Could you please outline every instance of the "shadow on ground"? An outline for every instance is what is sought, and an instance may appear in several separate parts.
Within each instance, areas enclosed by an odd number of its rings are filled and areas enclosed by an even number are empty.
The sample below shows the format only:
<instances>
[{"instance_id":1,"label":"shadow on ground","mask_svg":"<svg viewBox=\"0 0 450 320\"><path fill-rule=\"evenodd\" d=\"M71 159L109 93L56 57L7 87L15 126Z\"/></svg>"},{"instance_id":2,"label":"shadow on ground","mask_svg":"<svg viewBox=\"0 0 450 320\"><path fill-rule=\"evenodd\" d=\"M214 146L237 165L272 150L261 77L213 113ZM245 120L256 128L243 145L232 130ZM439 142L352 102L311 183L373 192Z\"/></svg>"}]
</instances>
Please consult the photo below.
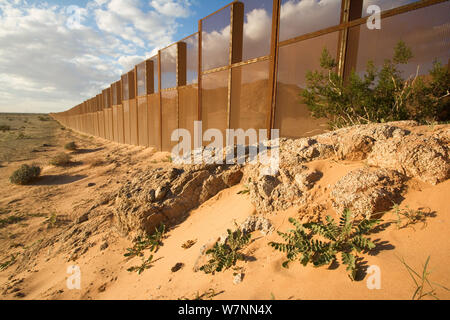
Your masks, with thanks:
<instances>
[{"instance_id":1,"label":"shadow on ground","mask_svg":"<svg viewBox=\"0 0 450 320\"><path fill-rule=\"evenodd\" d=\"M102 147L101 148L87 149L79 149L73 152L73 154L86 154L93 153L104 150L106 148Z\"/></svg>"},{"instance_id":2,"label":"shadow on ground","mask_svg":"<svg viewBox=\"0 0 450 320\"><path fill-rule=\"evenodd\" d=\"M48 186L61 185L65 185L73 183L84 179L88 177L87 175L76 175L72 176L66 175L45 175L47 176L43 176L38 180L31 184L31 185L38 186Z\"/></svg>"}]
</instances>

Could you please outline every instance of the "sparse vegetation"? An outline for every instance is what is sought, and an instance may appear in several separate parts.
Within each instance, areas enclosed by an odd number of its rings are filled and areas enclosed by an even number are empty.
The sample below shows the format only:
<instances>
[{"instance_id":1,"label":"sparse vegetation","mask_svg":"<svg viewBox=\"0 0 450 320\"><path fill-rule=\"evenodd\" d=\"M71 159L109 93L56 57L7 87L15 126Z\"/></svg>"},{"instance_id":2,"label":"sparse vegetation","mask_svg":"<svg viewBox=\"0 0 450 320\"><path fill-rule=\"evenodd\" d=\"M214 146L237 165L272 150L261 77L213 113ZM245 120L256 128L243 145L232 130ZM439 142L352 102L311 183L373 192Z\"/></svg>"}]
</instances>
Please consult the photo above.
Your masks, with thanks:
<instances>
[{"instance_id":1,"label":"sparse vegetation","mask_svg":"<svg viewBox=\"0 0 450 320\"><path fill-rule=\"evenodd\" d=\"M72 151L76 151L78 148L75 142L72 142L74 141L68 143L63 147L67 150Z\"/></svg>"},{"instance_id":2,"label":"sparse vegetation","mask_svg":"<svg viewBox=\"0 0 450 320\"><path fill-rule=\"evenodd\" d=\"M12 128L8 125L0 125L0 131L4 132L12 130L10 129Z\"/></svg>"},{"instance_id":3,"label":"sparse vegetation","mask_svg":"<svg viewBox=\"0 0 450 320\"><path fill-rule=\"evenodd\" d=\"M144 237L139 236L135 240L135 244L133 248L127 250L130 252L124 255L127 257L138 256L142 256L141 251L148 249L152 252L157 252L162 245L163 245L162 241L165 237L165 225L161 224L158 228L155 228L155 232L151 235L147 235Z\"/></svg>"},{"instance_id":4,"label":"sparse vegetation","mask_svg":"<svg viewBox=\"0 0 450 320\"><path fill-rule=\"evenodd\" d=\"M71 163L71 157L69 154L62 152L60 153L59 153L52 158L51 157L50 163L51 165L58 166L62 167L67 166Z\"/></svg>"},{"instance_id":5,"label":"sparse vegetation","mask_svg":"<svg viewBox=\"0 0 450 320\"><path fill-rule=\"evenodd\" d=\"M128 272L136 272L140 275L143 272L151 267L153 263L153 255L150 255L148 259L144 259L146 258L142 257L142 264L139 266L134 266L127 269Z\"/></svg>"},{"instance_id":6,"label":"sparse vegetation","mask_svg":"<svg viewBox=\"0 0 450 320\"><path fill-rule=\"evenodd\" d=\"M50 121L50 118L48 116L44 116L40 115L41 116L38 116L39 121Z\"/></svg>"},{"instance_id":7,"label":"sparse vegetation","mask_svg":"<svg viewBox=\"0 0 450 320\"><path fill-rule=\"evenodd\" d=\"M242 190L237 193L239 195L249 194L250 192L249 186L246 184L245 186L244 184L244 189Z\"/></svg>"},{"instance_id":8,"label":"sparse vegetation","mask_svg":"<svg viewBox=\"0 0 450 320\"><path fill-rule=\"evenodd\" d=\"M400 260L407 270L410 276L413 281L416 288L412 296L412 300L421 300L426 297L429 297L438 300L440 299L436 295L436 290L433 286L437 286L447 291L450 291L449 289L441 285L436 283L429 280L429 275L432 273L428 270L430 259L430 255L426 261L420 274L413 269L407 264L403 258Z\"/></svg>"},{"instance_id":9,"label":"sparse vegetation","mask_svg":"<svg viewBox=\"0 0 450 320\"><path fill-rule=\"evenodd\" d=\"M395 204L393 207L393 211L396 217L395 223L396 223L398 229L403 229L416 224L422 222L425 228L427 224L425 219L431 214L422 210L415 210L408 207L407 205L405 209L401 209L399 205Z\"/></svg>"},{"instance_id":10,"label":"sparse vegetation","mask_svg":"<svg viewBox=\"0 0 450 320\"><path fill-rule=\"evenodd\" d=\"M32 165L30 166L26 164L24 164L10 176L10 182L14 184L21 185L25 185L30 183L39 177L41 172L41 168L40 167L36 165Z\"/></svg>"},{"instance_id":11,"label":"sparse vegetation","mask_svg":"<svg viewBox=\"0 0 450 320\"><path fill-rule=\"evenodd\" d=\"M433 67L427 76L419 76L419 67L416 75L404 80L400 67L407 64L413 56L412 50L401 40L395 48L393 59L386 59L380 70L377 69L372 61L368 61L365 73L362 77L353 71L348 79L344 80L336 71L337 63L325 48L320 59L321 71L308 72L306 77L307 83L306 89L302 91L301 96L314 117L328 117L331 128L338 128L351 125L404 120L416 120L420 122L433 121L445 121L450 119L450 73L447 67L438 62L434 62Z\"/></svg>"},{"instance_id":12,"label":"sparse vegetation","mask_svg":"<svg viewBox=\"0 0 450 320\"><path fill-rule=\"evenodd\" d=\"M209 249L206 254L212 256L208 263L200 267L200 270L208 274L211 273L220 272L228 269L236 265L237 261L246 259L241 250L247 245L248 245L251 239L251 234L247 234L243 232L239 229L235 231L227 230L228 236L226 240L222 243L216 242L213 248Z\"/></svg>"},{"instance_id":13,"label":"sparse vegetation","mask_svg":"<svg viewBox=\"0 0 450 320\"><path fill-rule=\"evenodd\" d=\"M270 242L269 245L275 249L286 254L288 260L283 263L283 267L288 268L288 264L293 261L299 260L302 265L307 266L310 262L315 267L319 267L332 264L337 261L337 256L340 252L342 263L347 266L350 279L354 280L358 270L357 259L357 253L374 249L375 245L369 238L365 237L379 222L379 220L371 220L365 219L359 222L355 221L350 210L345 210L341 215L339 225L329 215L326 219L328 223L306 223L302 224L293 218L288 219L296 228L287 233L279 232L277 233L287 242L283 243Z\"/></svg>"}]
</instances>

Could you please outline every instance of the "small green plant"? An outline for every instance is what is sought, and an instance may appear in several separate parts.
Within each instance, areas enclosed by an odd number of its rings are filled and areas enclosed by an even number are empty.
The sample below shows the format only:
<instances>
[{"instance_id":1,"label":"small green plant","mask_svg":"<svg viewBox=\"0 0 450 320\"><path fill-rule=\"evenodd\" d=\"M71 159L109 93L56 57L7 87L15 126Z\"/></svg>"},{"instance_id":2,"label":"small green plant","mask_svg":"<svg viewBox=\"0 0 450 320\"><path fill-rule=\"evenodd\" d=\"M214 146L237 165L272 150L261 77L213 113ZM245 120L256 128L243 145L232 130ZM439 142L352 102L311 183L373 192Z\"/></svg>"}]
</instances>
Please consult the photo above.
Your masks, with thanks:
<instances>
[{"instance_id":1,"label":"small green plant","mask_svg":"<svg viewBox=\"0 0 450 320\"><path fill-rule=\"evenodd\" d=\"M426 297L430 297L434 299L439 300L439 299L436 295L436 290L433 285L437 286L447 291L450 291L449 289L443 286L436 283L430 281L428 277L432 273L428 269L430 259L430 255L424 264L422 272L420 273L417 272L408 265L402 257L400 260L405 267L414 283L416 288L412 296L412 300L421 300Z\"/></svg>"},{"instance_id":2,"label":"small green plant","mask_svg":"<svg viewBox=\"0 0 450 320\"><path fill-rule=\"evenodd\" d=\"M23 140L29 138L22 132L20 132L17 137L18 140Z\"/></svg>"},{"instance_id":3,"label":"small green plant","mask_svg":"<svg viewBox=\"0 0 450 320\"><path fill-rule=\"evenodd\" d=\"M208 262L208 263L200 267L200 270L205 272L207 274L211 273L220 272L228 269L236 265L237 261L241 260L245 260L245 256L242 254L241 250L247 245L248 245L251 239L251 234L245 233L239 229L233 232L229 228L227 231L228 235L226 239L223 243L217 242L215 243L214 247L205 252L212 257Z\"/></svg>"},{"instance_id":4,"label":"small green plant","mask_svg":"<svg viewBox=\"0 0 450 320\"><path fill-rule=\"evenodd\" d=\"M0 125L0 131L4 132L12 130L10 129L12 128L8 125Z\"/></svg>"},{"instance_id":5,"label":"small green plant","mask_svg":"<svg viewBox=\"0 0 450 320\"><path fill-rule=\"evenodd\" d=\"M375 245L369 238L365 237L379 222L379 220L371 220L365 219L357 223L354 219L350 210L344 210L340 217L340 221L338 225L329 215L326 219L328 223L306 223L302 224L293 218L289 219L290 223L294 225L295 229L291 230L287 233L277 232L286 242L282 243L271 242L268 244L276 250L286 253L288 260L283 263L283 267L287 268L291 261L299 260L302 265L307 266L310 262L315 267L330 265L337 260L337 256L340 252L342 263L348 267L346 269L349 273L350 280L354 280L358 270L357 261L357 253L369 250L374 249Z\"/></svg>"},{"instance_id":6,"label":"small green plant","mask_svg":"<svg viewBox=\"0 0 450 320\"><path fill-rule=\"evenodd\" d=\"M163 244L163 240L165 237L166 228L164 224L162 224L157 228L155 228L155 233L151 235L147 235L143 237L139 236L134 240L134 244L132 248L127 248L127 252L123 255L128 258L137 257L143 257L143 251L148 249L152 252L156 253Z\"/></svg>"},{"instance_id":7,"label":"small green plant","mask_svg":"<svg viewBox=\"0 0 450 320\"><path fill-rule=\"evenodd\" d=\"M127 269L128 272L137 272L139 275L146 270L151 268L151 267L153 263L153 255L150 255L148 259L144 259L146 258L142 257L142 264L139 266L134 266Z\"/></svg>"},{"instance_id":8,"label":"small green plant","mask_svg":"<svg viewBox=\"0 0 450 320\"><path fill-rule=\"evenodd\" d=\"M244 185L244 189L238 192L237 194L240 195L249 194L250 192L249 186L248 185Z\"/></svg>"},{"instance_id":9,"label":"small green plant","mask_svg":"<svg viewBox=\"0 0 450 320\"><path fill-rule=\"evenodd\" d=\"M47 223L48 228L52 228L56 225L57 221L57 217L56 213L52 213L44 222L46 225Z\"/></svg>"},{"instance_id":10,"label":"small green plant","mask_svg":"<svg viewBox=\"0 0 450 320\"><path fill-rule=\"evenodd\" d=\"M50 164L56 166L65 167L63 166L68 166L71 162L71 157L70 155L63 152L61 152L50 159Z\"/></svg>"},{"instance_id":11,"label":"small green plant","mask_svg":"<svg viewBox=\"0 0 450 320\"><path fill-rule=\"evenodd\" d=\"M76 151L78 148L75 142L72 142L74 141L68 143L63 147L67 150L72 151Z\"/></svg>"},{"instance_id":12,"label":"small green plant","mask_svg":"<svg viewBox=\"0 0 450 320\"><path fill-rule=\"evenodd\" d=\"M0 263L0 271L1 271L5 270L16 262L17 254L11 254L10 259L4 262Z\"/></svg>"},{"instance_id":13,"label":"small green plant","mask_svg":"<svg viewBox=\"0 0 450 320\"><path fill-rule=\"evenodd\" d=\"M314 117L321 118L327 118L332 129L351 125L406 120L416 120L420 122L433 121L444 121L449 119L450 99L450 73L447 67L438 62L434 63L428 76L419 76L419 67L416 75L405 79L402 74L402 65L406 65L413 57L412 51L404 42L400 41L396 45L392 59L386 59L379 71L372 61L368 61L364 75L360 75L353 70L348 79L344 79L337 71L337 62L325 48L320 59L321 71L307 72L306 79L306 88L301 93L302 98Z\"/></svg>"},{"instance_id":14,"label":"small green plant","mask_svg":"<svg viewBox=\"0 0 450 320\"><path fill-rule=\"evenodd\" d=\"M422 222L425 228L427 224L426 219L429 214L421 210L415 210L408 207L407 205L405 209L401 209L399 205L394 204L393 211L396 217L395 223L396 223L398 229L403 229L416 224Z\"/></svg>"},{"instance_id":15,"label":"small green plant","mask_svg":"<svg viewBox=\"0 0 450 320\"><path fill-rule=\"evenodd\" d=\"M9 178L11 183L19 185L25 185L30 183L39 177L41 172L41 168L40 167L36 165L32 165L30 166L26 164L23 164L18 170L14 171L10 178Z\"/></svg>"}]
</instances>

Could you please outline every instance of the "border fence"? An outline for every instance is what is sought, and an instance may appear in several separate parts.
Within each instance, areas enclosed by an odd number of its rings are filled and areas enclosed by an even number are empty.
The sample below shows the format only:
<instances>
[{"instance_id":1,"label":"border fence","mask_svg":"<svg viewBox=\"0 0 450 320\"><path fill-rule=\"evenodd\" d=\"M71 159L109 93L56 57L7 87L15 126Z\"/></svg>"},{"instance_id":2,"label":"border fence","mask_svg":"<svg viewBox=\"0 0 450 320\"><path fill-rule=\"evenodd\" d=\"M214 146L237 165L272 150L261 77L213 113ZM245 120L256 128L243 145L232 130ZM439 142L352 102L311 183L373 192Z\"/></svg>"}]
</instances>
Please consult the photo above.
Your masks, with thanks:
<instances>
[{"instance_id":1,"label":"border fence","mask_svg":"<svg viewBox=\"0 0 450 320\"><path fill-rule=\"evenodd\" d=\"M324 48L336 57L338 73L347 78L352 70L362 74L369 59L378 67L387 59L391 58L396 44L402 39L413 51L414 57L403 71L408 74L415 74L418 66L420 75L427 73L436 59L446 66L450 56L450 2L443 0L327 0L243 0L233 2L199 21L198 32L159 51L157 55L139 64L98 95L64 112L51 114L61 124L74 130L120 143L150 147L169 152L176 143L171 141L172 131L179 128L188 129L193 136L194 121L202 121L203 132L213 127L224 132L228 129L279 129L281 137L296 138L318 134L326 129L326 119L313 119L300 97L301 90L306 87L305 73L319 68L319 59ZM381 29L368 29L367 22L371 17L367 10L372 4L381 7Z\"/></svg>"}]
</instances>

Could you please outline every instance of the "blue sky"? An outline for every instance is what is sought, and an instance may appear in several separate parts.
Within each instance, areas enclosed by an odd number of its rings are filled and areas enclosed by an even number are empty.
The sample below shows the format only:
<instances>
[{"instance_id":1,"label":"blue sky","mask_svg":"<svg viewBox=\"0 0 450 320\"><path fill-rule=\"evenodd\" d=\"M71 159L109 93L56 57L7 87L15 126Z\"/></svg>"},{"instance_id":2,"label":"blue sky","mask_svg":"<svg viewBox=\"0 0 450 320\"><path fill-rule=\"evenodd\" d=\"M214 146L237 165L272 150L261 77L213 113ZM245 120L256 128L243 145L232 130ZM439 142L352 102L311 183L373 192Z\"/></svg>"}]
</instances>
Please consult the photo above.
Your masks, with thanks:
<instances>
[{"instance_id":1,"label":"blue sky","mask_svg":"<svg viewBox=\"0 0 450 320\"><path fill-rule=\"evenodd\" d=\"M0 0L0 112L56 112L63 111L95 95L111 83L119 79L121 74L131 69L135 64L153 55L160 49L197 31L199 19L228 4L232 0L85 0L81 1L67 0L34 1L16 0Z\"/></svg>"}]
</instances>

